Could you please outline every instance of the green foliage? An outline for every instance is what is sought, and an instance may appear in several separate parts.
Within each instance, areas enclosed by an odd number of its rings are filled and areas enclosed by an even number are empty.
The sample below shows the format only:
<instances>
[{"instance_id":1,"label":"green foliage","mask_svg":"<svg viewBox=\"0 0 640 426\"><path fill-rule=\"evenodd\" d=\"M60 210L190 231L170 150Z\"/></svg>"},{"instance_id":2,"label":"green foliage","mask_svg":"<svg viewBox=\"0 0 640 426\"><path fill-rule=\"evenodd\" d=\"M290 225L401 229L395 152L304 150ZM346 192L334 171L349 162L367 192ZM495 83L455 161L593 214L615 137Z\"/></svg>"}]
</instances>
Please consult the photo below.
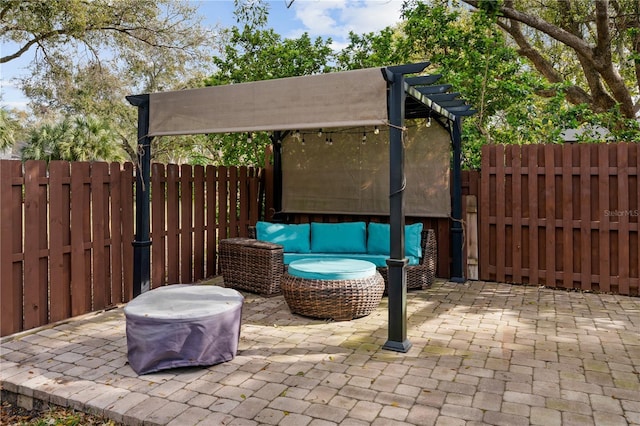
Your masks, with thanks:
<instances>
[{"instance_id":1,"label":"green foliage","mask_svg":"<svg viewBox=\"0 0 640 426\"><path fill-rule=\"evenodd\" d=\"M56 160L79 161L124 161L126 155L119 144L119 136L106 121L93 117L69 117L54 124L45 124L38 128L32 130L27 144L22 148L21 155L23 161L30 160L43 160L47 161Z\"/></svg>"},{"instance_id":2,"label":"green foliage","mask_svg":"<svg viewBox=\"0 0 640 426\"><path fill-rule=\"evenodd\" d=\"M4 108L0 108L0 151L3 151L11 147L16 141L16 136L20 128L19 122L14 118L8 110Z\"/></svg>"},{"instance_id":3,"label":"green foliage","mask_svg":"<svg viewBox=\"0 0 640 426\"><path fill-rule=\"evenodd\" d=\"M337 63L337 68L341 70L350 70L367 68L379 66L385 66L403 64L411 61L410 49L407 49L408 43L404 42L402 35L399 31L388 27L377 33L371 33L358 35L353 32L349 32L349 45L336 55Z\"/></svg>"},{"instance_id":4,"label":"green foliage","mask_svg":"<svg viewBox=\"0 0 640 426\"><path fill-rule=\"evenodd\" d=\"M202 27L196 4L171 0L132 0L122 1L100 0L87 1L77 0L53 1L47 0L5 1L0 8L0 41L15 43L15 51L3 48L0 63L10 62L29 51L36 52L28 74L21 79L21 87L29 99L33 115L38 122L57 122L68 116L97 116L109 124L111 130L130 160L136 160L137 110L125 101L125 95L199 86L207 72L217 39L212 31ZM49 152L51 146L41 152ZM68 154L74 156L70 147Z\"/></svg>"},{"instance_id":5,"label":"green foliage","mask_svg":"<svg viewBox=\"0 0 640 426\"><path fill-rule=\"evenodd\" d=\"M249 2L235 2L242 7L235 12L239 21L248 19L241 28L235 26L223 32L224 46L221 56L212 58L217 71L205 80L205 85L212 86L307 75L330 72L332 68L333 53L330 47L331 39L323 40L319 38L312 40L306 32L297 38L284 39L272 29L264 29L266 9L259 9L253 13L246 7L259 5L263 2L247 1ZM256 132L251 134L225 134L209 135L207 144L199 147L198 161L209 158L214 164L235 165L264 165L264 149L272 142L266 132Z\"/></svg>"}]
</instances>

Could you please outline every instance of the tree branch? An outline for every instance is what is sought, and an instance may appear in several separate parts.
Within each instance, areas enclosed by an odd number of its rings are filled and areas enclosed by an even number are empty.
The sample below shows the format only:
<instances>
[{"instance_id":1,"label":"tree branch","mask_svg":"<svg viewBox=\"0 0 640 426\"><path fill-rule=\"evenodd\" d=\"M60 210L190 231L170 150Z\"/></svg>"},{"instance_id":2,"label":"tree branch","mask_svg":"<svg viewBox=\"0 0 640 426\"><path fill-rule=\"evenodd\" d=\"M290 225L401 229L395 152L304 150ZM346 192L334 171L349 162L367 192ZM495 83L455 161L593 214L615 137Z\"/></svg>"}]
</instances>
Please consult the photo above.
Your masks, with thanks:
<instances>
[{"instance_id":1,"label":"tree branch","mask_svg":"<svg viewBox=\"0 0 640 426\"><path fill-rule=\"evenodd\" d=\"M530 45L521 30L520 25L517 21L510 21L510 26L505 23L499 22L500 27L510 34L519 47L518 53L523 56L529 59L537 70L551 83L561 83L565 79L554 69L553 65L534 48ZM575 105L583 103L591 104L592 100L591 96L579 86L574 85L566 89L566 96L568 101ZM540 91L539 94L543 96L554 96L547 91Z\"/></svg>"},{"instance_id":2,"label":"tree branch","mask_svg":"<svg viewBox=\"0 0 640 426\"><path fill-rule=\"evenodd\" d=\"M542 32L561 42L587 57L591 57L592 53L591 46L582 39L563 29L535 16L526 14L510 7L502 6L500 11L504 17L518 21ZM479 10L479 0L461 0L465 3Z\"/></svg>"},{"instance_id":3,"label":"tree branch","mask_svg":"<svg viewBox=\"0 0 640 426\"><path fill-rule=\"evenodd\" d=\"M513 3L509 1L499 8L502 15L512 21L518 21L547 35L573 49L578 57L591 90L592 104L595 110L605 110L612 106L614 100L620 104L622 113L629 118L635 117L633 101L623 78L613 64L611 50L611 40L609 28L610 19L608 14L609 0L600 0L595 2L596 12L596 45L592 47L580 37L571 33L538 17L518 11L511 7ZM465 3L477 9L479 8L479 0L461 0ZM610 91L611 95L605 90L601 80L605 82ZM511 28L506 25L505 29Z\"/></svg>"},{"instance_id":4,"label":"tree branch","mask_svg":"<svg viewBox=\"0 0 640 426\"><path fill-rule=\"evenodd\" d=\"M35 44L40 44L42 41L55 36L66 34L65 30L57 30L51 32L45 33L40 36L36 37L29 41L21 48L13 54L0 57L0 63L5 63L10 61L19 57L31 48Z\"/></svg>"}]
</instances>

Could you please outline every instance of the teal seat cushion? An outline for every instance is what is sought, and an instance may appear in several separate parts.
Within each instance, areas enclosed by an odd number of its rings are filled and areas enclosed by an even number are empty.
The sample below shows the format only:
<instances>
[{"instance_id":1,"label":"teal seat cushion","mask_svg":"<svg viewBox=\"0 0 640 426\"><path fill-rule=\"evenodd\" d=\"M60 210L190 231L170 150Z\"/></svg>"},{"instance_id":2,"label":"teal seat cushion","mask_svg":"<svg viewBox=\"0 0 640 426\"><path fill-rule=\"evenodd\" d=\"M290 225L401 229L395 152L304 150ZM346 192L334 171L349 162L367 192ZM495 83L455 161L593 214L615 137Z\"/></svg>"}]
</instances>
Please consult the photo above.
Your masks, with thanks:
<instances>
[{"instance_id":1,"label":"teal seat cushion","mask_svg":"<svg viewBox=\"0 0 640 426\"><path fill-rule=\"evenodd\" d=\"M306 253L310 252L310 224L282 224L258 221L256 225L256 236L258 240L279 244L283 246L283 251L293 253Z\"/></svg>"},{"instance_id":2,"label":"teal seat cushion","mask_svg":"<svg viewBox=\"0 0 640 426\"><path fill-rule=\"evenodd\" d=\"M366 222L324 223L312 222L311 225L311 251L314 253L367 253L367 242Z\"/></svg>"},{"instance_id":3,"label":"teal seat cushion","mask_svg":"<svg viewBox=\"0 0 640 426\"><path fill-rule=\"evenodd\" d=\"M291 262L302 259L313 259L322 260L344 258L369 261L377 267L383 268L388 266L386 262L390 255L380 255L356 253L333 254L327 253L284 253L284 264L288 266ZM413 256L406 256L409 266L414 266L419 264L420 259Z\"/></svg>"},{"instance_id":4,"label":"teal seat cushion","mask_svg":"<svg viewBox=\"0 0 640 426\"><path fill-rule=\"evenodd\" d=\"M312 259L308 258L294 261L290 263L288 269L289 274L300 278L316 280L339 280L360 279L369 277L375 274L376 270L376 266L372 263L367 261L345 258L323 259Z\"/></svg>"},{"instance_id":5,"label":"teal seat cushion","mask_svg":"<svg viewBox=\"0 0 640 426\"><path fill-rule=\"evenodd\" d=\"M390 251L390 224L370 222L368 228L367 252L370 254L382 254L389 255ZM423 223L415 223L417 224L405 225L405 256L422 258L421 236L423 228Z\"/></svg>"}]
</instances>

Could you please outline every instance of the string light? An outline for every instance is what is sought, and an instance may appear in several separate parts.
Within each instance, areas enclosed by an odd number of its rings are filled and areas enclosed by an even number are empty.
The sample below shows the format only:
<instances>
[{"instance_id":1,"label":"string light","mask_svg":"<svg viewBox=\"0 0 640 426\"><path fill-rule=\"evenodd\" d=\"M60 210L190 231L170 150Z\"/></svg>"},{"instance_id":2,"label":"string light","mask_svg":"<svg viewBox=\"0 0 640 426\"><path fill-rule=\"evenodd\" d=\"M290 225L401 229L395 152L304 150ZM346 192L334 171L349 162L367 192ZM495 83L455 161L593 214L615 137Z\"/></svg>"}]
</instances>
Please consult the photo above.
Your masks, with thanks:
<instances>
[{"instance_id":1,"label":"string light","mask_svg":"<svg viewBox=\"0 0 640 426\"><path fill-rule=\"evenodd\" d=\"M247 143L250 143L248 144L252 143L252 137L251 133L247 133Z\"/></svg>"},{"instance_id":2,"label":"string light","mask_svg":"<svg viewBox=\"0 0 640 426\"><path fill-rule=\"evenodd\" d=\"M428 113L428 118L426 123L426 127L428 128L431 127L432 124L431 111L430 109Z\"/></svg>"},{"instance_id":3,"label":"string light","mask_svg":"<svg viewBox=\"0 0 640 426\"><path fill-rule=\"evenodd\" d=\"M366 131L364 132L363 133L362 140L362 144L365 144L367 139Z\"/></svg>"},{"instance_id":4,"label":"string light","mask_svg":"<svg viewBox=\"0 0 640 426\"><path fill-rule=\"evenodd\" d=\"M323 131L322 133L322 129L319 129L317 135L318 137L322 137Z\"/></svg>"},{"instance_id":5,"label":"string light","mask_svg":"<svg viewBox=\"0 0 640 426\"><path fill-rule=\"evenodd\" d=\"M374 134L377 135L381 132L380 131L378 127L379 126L375 126L374 130Z\"/></svg>"}]
</instances>

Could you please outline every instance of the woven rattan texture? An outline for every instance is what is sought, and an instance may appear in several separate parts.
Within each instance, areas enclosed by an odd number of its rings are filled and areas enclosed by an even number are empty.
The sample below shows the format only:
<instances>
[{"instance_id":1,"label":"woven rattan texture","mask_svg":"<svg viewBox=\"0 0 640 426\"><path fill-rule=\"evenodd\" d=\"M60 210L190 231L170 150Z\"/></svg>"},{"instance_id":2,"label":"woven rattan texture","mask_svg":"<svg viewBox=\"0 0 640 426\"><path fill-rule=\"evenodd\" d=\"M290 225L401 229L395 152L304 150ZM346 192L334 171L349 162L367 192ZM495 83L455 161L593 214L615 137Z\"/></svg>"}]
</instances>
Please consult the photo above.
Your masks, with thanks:
<instances>
[{"instance_id":1,"label":"woven rattan texture","mask_svg":"<svg viewBox=\"0 0 640 426\"><path fill-rule=\"evenodd\" d=\"M380 303L384 289L384 282L381 275L377 272L367 278L344 280L327 280L307 279L293 276L285 273L280 286L285 299L292 313L317 318L339 320L349 320L369 315Z\"/></svg>"},{"instance_id":2,"label":"woven rattan texture","mask_svg":"<svg viewBox=\"0 0 640 426\"><path fill-rule=\"evenodd\" d=\"M283 272L283 253L282 246L247 238L231 238L220 241L219 249L220 263L224 282L226 287L240 290L244 290L266 296L270 296L280 294L280 284Z\"/></svg>"},{"instance_id":3,"label":"woven rattan texture","mask_svg":"<svg viewBox=\"0 0 640 426\"><path fill-rule=\"evenodd\" d=\"M435 275L437 255L437 247L435 233L432 229L422 231L421 243L423 256L420 260L419 265L405 266L406 276L407 290L416 289L425 289L430 287L433 283L435 279ZM378 268L385 282L385 295L387 294L388 284L388 268Z\"/></svg>"}]
</instances>

